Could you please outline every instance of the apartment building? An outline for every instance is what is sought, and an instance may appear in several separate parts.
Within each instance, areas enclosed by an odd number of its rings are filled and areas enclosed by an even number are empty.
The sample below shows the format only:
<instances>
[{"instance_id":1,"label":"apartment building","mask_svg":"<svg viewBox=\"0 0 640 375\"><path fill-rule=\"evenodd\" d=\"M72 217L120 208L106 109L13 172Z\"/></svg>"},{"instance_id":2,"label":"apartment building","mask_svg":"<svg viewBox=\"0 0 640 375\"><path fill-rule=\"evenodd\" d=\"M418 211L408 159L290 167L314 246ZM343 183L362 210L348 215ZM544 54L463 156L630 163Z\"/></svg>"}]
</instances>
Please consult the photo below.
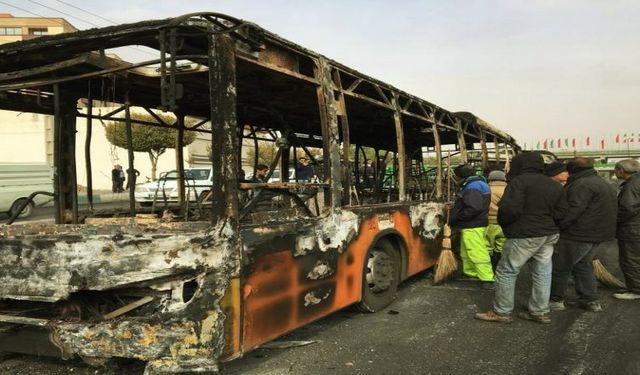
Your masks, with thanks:
<instances>
[{"instance_id":1,"label":"apartment building","mask_svg":"<svg viewBox=\"0 0 640 375\"><path fill-rule=\"evenodd\" d=\"M53 165L53 116L9 111L0 111L0 163L14 163L45 164ZM63 18L16 17L8 13L0 13L0 44L9 43L49 35L78 31L79 30ZM127 165L127 150L112 146L106 139L103 127L94 122L92 139L93 189L110 189L111 185L110 172L114 164ZM208 163L207 146L211 143L209 135L203 134L183 151L189 167ZM78 117L76 138L79 145L76 150L76 158L81 166L84 159L84 149L83 145L86 134L86 120ZM151 176L151 165L147 153L135 153L135 166L142 173L139 182L143 182ZM160 157L157 167L159 172L175 169L175 151L171 149ZM86 172L80 168L77 176L79 185L83 185L87 179ZM107 113L114 109L109 107L109 103L103 108L94 108L95 113ZM79 111L87 111L83 103L78 103Z\"/></svg>"},{"instance_id":2,"label":"apartment building","mask_svg":"<svg viewBox=\"0 0 640 375\"><path fill-rule=\"evenodd\" d=\"M63 18L18 17L14 17L11 13L0 13L0 44L14 42L33 38L46 35L52 35L67 32L77 31L77 29Z\"/></svg>"}]
</instances>

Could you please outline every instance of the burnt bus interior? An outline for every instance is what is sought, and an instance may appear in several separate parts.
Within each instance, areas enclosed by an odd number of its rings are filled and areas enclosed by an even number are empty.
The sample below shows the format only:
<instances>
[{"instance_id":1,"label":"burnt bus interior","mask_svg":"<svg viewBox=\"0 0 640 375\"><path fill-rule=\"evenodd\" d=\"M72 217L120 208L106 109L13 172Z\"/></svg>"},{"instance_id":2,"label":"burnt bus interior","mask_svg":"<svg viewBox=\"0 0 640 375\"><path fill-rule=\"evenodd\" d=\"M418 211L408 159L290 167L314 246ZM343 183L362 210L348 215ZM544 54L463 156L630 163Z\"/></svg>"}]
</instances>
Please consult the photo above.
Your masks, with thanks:
<instances>
[{"instance_id":1,"label":"burnt bus interior","mask_svg":"<svg viewBox=\"0 0 640 375\"><path fill-rule=\"evenodd\" d=\"M311 159L317 179L303 187L282 173L281 182L259 187L300 212L317 215L334 199L329 192L329 149L323 140L328 138L327 119L323 121L322 106L335 105L339 130L341 183L340 205L354 205L423 199L442 199L447 156L459 156L456 162L467 161L485 167L491 162L504 163L517 147L511 138L469 113L451 113L301 48L240 20L221 20L212 15L195 20L189 16L173 20L171 25L148 22L106 29L98 33L91 30L75 33L73 38L53 36L38 39L18 53L7 46L2 57L2 105L4 109L55 115L56 139L58 223L77 223L94 216L122 216L122 212L97 212L92 209L91 180L87 183L89 204L85 207L78 206L75 176L80 168L85 168L91 177L91 139L73 139L74 117L86 117L90 128L97 120L126 122L131 108L138 107L153 115L157 109L174 113L178 121L169 125L158 117L148 126L171 126L187 132L211 133L221 111L214 112L215 91L210 95L211 74L207 66L213 64L206 27L218 27L237 39L234 65L235 81L235 108L238 143L236 162L240 168L242 147L256 147L258 140L272 142L278 150L270 166L283 172L295 167L296 156L305 155ZM212 212L206 201L213 194L207 194L194 204L185 199L185 182L182 178L179 203L170 207L162 200L152 211L174 210L175 217L200 220ZM158 50L159 59L133 64L106 55L106 49L129 45L142 45ZM361 175L366 159L374 158L375 184L365 188ZM101 115L92 112L93 101L122 103L114 112ZM251 210L261 206L254 202L241 202L240 217L249 219ZM77 147L86 147L86 160L78 162L68 154ZM131 193L130 216L149 211L136 206ZM322 91L328 84L334 103L326 103ZM185 126L185 115L203 119L192 126ZM176 162L176 171L184 170L184 161ZM256 186L236 184L236 188L247 190ZM58 48L56 42L65 38L64 48ZM428 155L432 156L431 166L424 163ZM87 106L86 111L76 110L81 103ZM319 60L325 61L326 68L319 66ZM322 152L311 153L312 147ZM236 178L229 172L227 179Z\"/></svg>"},{"instance_id":2,"label":"burnt bus interior","mask_svg":"<svg viewBox=\"0 0 640 375\"><path fill-rule=\"evenodd\" d=\"M252 24L234 18L213 13L205 13L46 37L0 46L0 109L54 115L55 225L40 224L3 227L0 238L10 235L24 236L40 233L61 233L72 242L82 237L81 225L91 225L93 233L107 233L121 226L139 223L157 225L158 231L189 234L228 219L240 227L321 216L331 209L424 200L446 201L449 167L458 162L469 162L486 169L492 163L504 167L512 154L520 150L511 137L469 113L452 113L287 41ZM139 207L130 188L128 208L103 210L94 209L92 198L92 142L90 129L100 121L122 121L130 130L132 110L145 111L158 121L141 125L178 128L178 133L197 132L211 135L213 185L194 202L190 202L180 135L176 142L179 199L177 205L159 201L150 207ZM145 316L157 309L148 296L172 293L172 300L189 301L198 285L188 278L178 289L160 289L136 283L107 292L73 291L72 297L61 301L58 295L5 299L0 304L4 322L41 324L47 318L100 321L128 314ZM270 171L280 170L279 182L248 182L239 176L244 152L253 149L252 171L258 163L258 155L265 144L276 150L269 164ZM129 63L107 54L110 49L124 46L144 46L157 51L157 58L138 63ZM310 158L315 178L302 182L285 172L295 168L299 156ZM79 204L76 177L81 168L86 170L88 204ZM86 118L87 139L76 139L77 118ZM368 184L363 177L367 160L372 158L375 178ZM117 109L103 114L93 110L99 101L115 104ZM175 114L176 123L166 123L156 115L160 110ZM135 169L133 151L128 151L128 168ZM85 160L76 160L76 148L84 148ZM189 125L186 116L199 119ZM237 267L229 272L238 275Z\"/></svg>"}]
</instances>

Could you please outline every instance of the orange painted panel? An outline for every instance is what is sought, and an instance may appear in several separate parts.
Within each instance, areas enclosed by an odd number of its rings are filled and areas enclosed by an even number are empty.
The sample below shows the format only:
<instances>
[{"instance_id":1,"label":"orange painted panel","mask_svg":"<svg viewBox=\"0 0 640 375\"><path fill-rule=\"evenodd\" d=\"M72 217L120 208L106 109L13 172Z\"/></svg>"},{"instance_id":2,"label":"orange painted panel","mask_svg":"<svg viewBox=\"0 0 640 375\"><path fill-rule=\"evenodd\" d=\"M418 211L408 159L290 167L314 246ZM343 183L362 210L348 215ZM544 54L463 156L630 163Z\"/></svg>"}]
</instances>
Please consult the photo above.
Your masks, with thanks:
<instances>
[{"instance_id":1,"label":"orange painted panel","mask_svg":"<svg viewBox=\"0 0 640 375\"><path fill-rule=\"evenodd\" d=\"M291 249L285 249L260 256L252 266L252 271L247 272L243 288L243 350L247 350L359 301L361 297L362 272L366 253L380 232L377 214L361 222L358 235L341 254L332 249L324 253L318 250L294 258ZM435 261L427 250L427 243L414 234L408 214L395 211L390 214L385 214L385 220L391 220L393 228L401 235L407 246L407 274L412 275L433 265ZM307 276L308 265L320 260L328 262L334 270L331 275L318 280L311 280Z\"/></svg>"}]
</instances>

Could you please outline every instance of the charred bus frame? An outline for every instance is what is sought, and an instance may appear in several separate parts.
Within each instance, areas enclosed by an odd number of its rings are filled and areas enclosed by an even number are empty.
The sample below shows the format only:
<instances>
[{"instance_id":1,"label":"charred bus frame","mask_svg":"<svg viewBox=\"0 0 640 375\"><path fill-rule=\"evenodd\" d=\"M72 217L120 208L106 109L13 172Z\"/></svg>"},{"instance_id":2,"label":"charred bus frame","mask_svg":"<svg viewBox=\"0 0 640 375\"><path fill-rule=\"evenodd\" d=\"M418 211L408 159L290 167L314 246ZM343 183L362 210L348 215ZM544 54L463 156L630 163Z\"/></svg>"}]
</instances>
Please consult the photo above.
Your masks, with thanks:
<instances>
[{"instance_id":1,"label":"charred bus frame","mask_svg":"<svg viewBox=\"0 0 640 375\"><path fill-rule=\"evenodd\" d=\"M377 311L392 302L399 281L433 266L438 255L446 194L447 156L486 167L493 162L504 165L519 148L512 137L468 113L452 113L281 38L253 24L221 14L199 13L173 18L44 37L0 47L0 109L54 115L55 224L8 225L0 228L0 350L70 357L76 355L92 363L123 356L148 361L147 371L212 370L220 360L227 360L298 327L356 302L362 310ZM125 122L131 143L132 107L141 108L158 120L141 125L173 127L181 134L192 130L211 133L213 186L197 204L189 206L183 177L178 180L179 204L162 208L173 213L171 222L163 222L153 209L143 217L131 190L128 210L106 213L92 209L91 126L96 119ZM252 183L239 180L241 149L261 141L272 141L278 148L270 166L287 172L299 154L310 156L317 178L312 181L291 181L284 171L279 182ZM87 136L83 147L88 179L87 207L77 202L76 119L86 118ZM139 44L158 50L158 59L134 64L107 56L106 49ZM368 186L363 180L362 167L368 158L375 159L375 181ZM96 101L119 103L118 108L104 115L93 113ZM176 140L176 170L183 176L182 135ZM176 114L175 124L166 124L154 113L157 108ZM201 119L195 125L185 126L185 115ZM134 170L134 153L128 150L128 168ZM248 198L242 196L246 190L255 192Z\"/></svg>"}]
</instances>

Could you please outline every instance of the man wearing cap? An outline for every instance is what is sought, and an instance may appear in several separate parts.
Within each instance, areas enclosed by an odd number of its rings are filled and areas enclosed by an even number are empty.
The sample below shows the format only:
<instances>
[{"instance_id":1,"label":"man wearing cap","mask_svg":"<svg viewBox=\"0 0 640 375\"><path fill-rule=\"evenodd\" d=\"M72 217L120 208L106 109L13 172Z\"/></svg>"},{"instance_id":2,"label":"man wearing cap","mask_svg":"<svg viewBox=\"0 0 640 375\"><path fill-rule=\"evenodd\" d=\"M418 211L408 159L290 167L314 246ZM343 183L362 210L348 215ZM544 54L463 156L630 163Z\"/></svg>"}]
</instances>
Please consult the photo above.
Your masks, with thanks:
<instances>
[{"instance_id":1,"label":"man wearing cap","mask_svg":"<svg viewBox=\"0 0 640 375\"><path fill-rule=\"evenodd\" d=\"M310 160L307 157L303 156L298 159L298 163L295 169L296 175L296 179L300 182L306 182L310 181L313 176L313 168L310 164Z\"/></svg>"},{"instance_id":2,"label":"man wearing cap","mask_svg":"<svg viewBox=\"0 0 640 375\"><path fill-rule=\"evenodd\" d=\"M450 217L450 226L461 229L460 255L462 259L463 273L467 276L479 279L484 282L483 287L492 289L494 277L490 257L485 238L485 234L488 223L488 215L491 196L491 191L483 176L477 176L473 166L466 164L454 168L454 174L460 181L461 189L454 203Z\"/></svg>"},{"instance_id":3,"label":"man wearing cap","mask_svg":"<svg viewBox=\"0 0 640 375\"><path fill-rule=\"evenodd\" d=\"M612 294L614 298L624 300L640 300L640 172L640 163L633 159L626 159L616 163L614 170L615 175L618 179L623 180L618 197L617 234L619 253L619 260L620 266L625 278L626 286L626 290Z\"/></svg>"},{"instance_id":4,"label":"man wearing cap","mask_svg":"<svg viewBox=\"0 0 640 375\"><path fill-rule=\"evenodd\" d=\"M559 183L563 186L566 185L567 181L569 177L569 173L567 171L566 166L563 162L555 161L545 167L544 173L553 180Z\"/></svg>"},{"instance_id":5,"label":"man wearing cap","mask_svg":"<svg viewBox=\"0 0 640 375\"><path fill-rule=\"evenodd\" d=\"M559 225L560 229L560 238L554 250L550 309L555 310L565 310L564 299L569 277L573 273L579 306L594 313L603 310L598 300L597 285L592 266L592 261L599 248L606 242L614 239L616 234L617 200L616 193L612 186L601 177L593 167L593 160L585 157L578 157L568 160L567 167L569 178L565 189L567 198L568 209Z\"/></svg>"},{"instance_id":6,"label":"man wearing cap","mask_svg":"<svg viewBox=\"0 0 640 375\"><path fill-rule=\"evenodd\" d=\"M491 198L488 217L488 224L486 233L486 237L489 249L493 270L497 266L504 243L506 239L502 230L497 220L498 210L498 204L504 193L504 191L507 185L506 180L506 176L504 172L500 170L493 170L488 174L489 185L491 192Z\"/></svg>"}]
</instances>

